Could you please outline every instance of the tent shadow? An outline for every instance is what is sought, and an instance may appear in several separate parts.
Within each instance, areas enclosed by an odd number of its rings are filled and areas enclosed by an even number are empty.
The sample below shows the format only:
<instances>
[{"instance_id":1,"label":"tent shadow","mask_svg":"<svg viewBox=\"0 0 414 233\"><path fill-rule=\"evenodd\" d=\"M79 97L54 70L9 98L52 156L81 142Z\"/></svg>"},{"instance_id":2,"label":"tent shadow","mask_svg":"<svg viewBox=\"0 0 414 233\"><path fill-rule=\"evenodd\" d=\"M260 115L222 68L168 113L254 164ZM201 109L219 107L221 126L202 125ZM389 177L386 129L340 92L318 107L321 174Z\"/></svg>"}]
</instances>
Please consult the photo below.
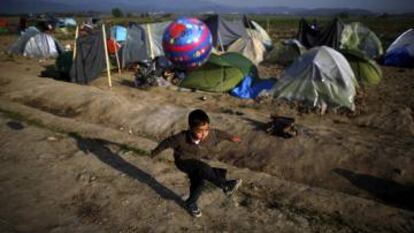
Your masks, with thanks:
<instances>
[{"instance_id":1,"label":"tent shadow","mask_svg":"<svg viewBox=\"0 0 414 233\"><path fill-rule=\"evenodd\" d=\"M69 75L62 72L59 72L57 68L56 69L56 65L52 64L53 65L47 65L43 66L44 68L44 70L40 73L39 77L43 77L55 79L56 80L70 82L70 78Z\"/></svg>"},{"instance_id":2,"label":"tent shadow","mask_svg":"<svg viewBox=\"0 0 414 233\"><path fill-rule=\"evenodd\" d=\"M122 172L130 177L135 179L140 182L145 184L152 188L156 193L164 199L168 200L172 200L177 203L180 207L185 208L184 202L179 195L175 193L171 190L164 186L149 174L145 172L139 168L133 165L126 161L117 154L112 152L107 146L108 144L119 145L105 140L97 139L85 138L73 133L68 135L76 140L78 148L86 153L90 153L97 157L101 161L115 169Z\"/></svg>"},{"instance_id":3,"label":"tent shadow","mask_svg":"<svg viewBox=\"0 0 414 233\"><path fill-rule=\"evenodd\" d=\"M376 177L369 175L357 173L344 169L336 168L331 171L345 178L351 182L355 186L368 192L376 198L380 200L385 204L410 211L414 211L414 185L403 185L398 183L394 181Z\"/></svg>"},{"instance_id":4,"label":"tent shadow","mask_svg":"<svg viewBox=\"0 0 414 233\"><path fill-rule=\"evenodd\" d=\"M266 123L245 117L242 119L248 122L255 127L255 130L259 131L266 132L266 131L269 126L269 125L266 121Z\"/></svg>"}]
</instances>

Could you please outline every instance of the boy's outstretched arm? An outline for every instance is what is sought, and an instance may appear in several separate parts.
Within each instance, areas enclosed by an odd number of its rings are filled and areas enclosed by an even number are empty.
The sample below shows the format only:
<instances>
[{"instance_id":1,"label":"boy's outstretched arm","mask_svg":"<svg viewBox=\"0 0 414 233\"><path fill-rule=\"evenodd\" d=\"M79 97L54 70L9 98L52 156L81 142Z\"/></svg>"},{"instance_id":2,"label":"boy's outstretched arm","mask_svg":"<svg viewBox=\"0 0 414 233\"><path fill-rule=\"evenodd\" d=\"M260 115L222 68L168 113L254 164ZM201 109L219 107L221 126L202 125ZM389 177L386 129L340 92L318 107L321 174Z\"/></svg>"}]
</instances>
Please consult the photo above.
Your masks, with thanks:
<instances>
[{"instance_id":1,"label":"boy's outstretched arm","mask_svg":"<svg viewBox=\"0 0 414 233\"><path fill-rule=\"evenodd\" d=\"M224 131L217 129L215 129L216 134L219 140L227 140L237 143L241 142L241 138L238 136L232 135Z\"/></svg>"},{"instance_id":2,"label":"boy's outstretched arm","mask_svg":"<svg viewBox=\"0 0 414 233\"><path fill-rule=\"evenodd\" d=\"M157 147L152 150L150 154L150 157L153 158L159 154L164 150L172 147L172 139L173 138L169 137L160 142L157 146Z\"/></svg>"}]
</instances>

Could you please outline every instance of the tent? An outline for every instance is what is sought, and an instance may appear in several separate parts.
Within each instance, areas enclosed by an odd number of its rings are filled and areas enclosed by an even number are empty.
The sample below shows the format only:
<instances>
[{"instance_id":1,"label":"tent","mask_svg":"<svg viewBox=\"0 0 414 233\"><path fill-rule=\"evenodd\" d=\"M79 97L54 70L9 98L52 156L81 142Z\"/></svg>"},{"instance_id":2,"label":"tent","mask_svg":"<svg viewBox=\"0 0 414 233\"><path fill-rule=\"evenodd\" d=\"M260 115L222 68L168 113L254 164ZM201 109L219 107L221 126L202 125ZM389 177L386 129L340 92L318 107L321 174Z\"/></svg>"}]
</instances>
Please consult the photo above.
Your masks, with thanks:
<instances>
[{"instance_id":1,"label":"tent","mask_svg":"<svg viewBox=\"0 0 414 233\"><path fill-rule=\"evenodd\" d=\"M333 48L338 49L340 46L341 37L344 25L339 19L336 18L324 27L311 27L305 19L301 19L299 23L299 27L298 31L297 38L306 48L312 48L312 47L325 45Z\"/></svg>"},{"instance_id":2,"label":"tent","mask_svg":"<svg viewBox=\"0 0 414 233\"><path fill-rule=\"evenodd\" d=\"M238 39L228 47L227 52L236 52L241 54L257 65L261 62L263 61L264 54L266 50L265 47L260 40L254 37L242 37Z\"/></svg>"},{"instance_id":3,"label":"tent","mask_svg":"<svg viewBox=\"0 0 414 233\"><path fill-rule=\"evenodd\" d=\"M172 22L167 21L165 22L157 23L140 25L136 25L132 24L127 28L126 33L126 37L124 43L119 52L119 56L121 61L122 67L128 66L129 65L140 61L153 59L157 57L164 56L164 53L162 45L162 38L165 28Z\"/></svg>"},{"instance_id":4,"label":"tent","mask_svg":"<svg viewBox=\"0 0 414 233\"><path fill-rule=\"evenodd\" d=\"M23 31L21 35L17 40L16 42L11 45L8 51L11 54L23 55L26 43L28 42L30 38L40 33L40 31L35 27L32 26Z\"/></svg>"},{"instance_id":5,"label":"tent","mask_svg":"<svg viewBox=\"0 0 414 233\"><path fill-rule=\"evenodd\" d=\"M21 55L33 58L54 58L58 56L63 50L63 49L59 42L51 35L47 33L43 33L39 32L36 28L32 27L25 31L21 37L9 48L9 53Z\"/></svg>"},{"instance_id":6,"label":"tent","mask_svg":"<svg viewBox=\"0 0 414 233\"><path fill-rule=\"evenodd\" d=\"M246 37L247 33L244 24L242 20L236 20L232 21L224 19L224 17L217 15L213 15L203 20L203 22L207 25L210 30L212 34L213 40L213 46L221 48L221 46L226 47L232 43L236 40L242 37Z\"/></svg>"},{"instance_id":7,"label":"tent","mask_svg":"<svg viewBox=\"0 0 414 233\"><path fill-rule=\"evenodd\" d=\"M151 59L147 51L147 41L144 28L139 25L132 25L127 28L127 35L124 44L119 51L119 57L121 61L122 67L125 67L136 62Z\"/></svg>"},{"instance_id":8,"label":"tent","mask_svg":"<svg viewBox=\"0 0 414 233\"><path fill-rule=\"evenodd\" d=\"M274 48L268 53L265 56L265 62L270 63L274 63L279 64L285 66L289 65L296 59L308 50L297 40L295 39L288 39L290 40L281 41L275 44Z\"/></svg>"},{"instance_id":9,"label":"tent","mask_svg":"<svg viewBox=\"0 0 414 233\"><path fill-rule=\"evenodd\" d=\"M188 76L180 83L181 87L206 91L217 92L225 92L234 88L245 76L249 75L255 77L257 76L257 69L248 59L237 53L226 53L222 55L211 54L208 61L196 70L189 72Z\"/></svg>"},{"instance_id":10,"label":"tent","mask_svg":"<svg viewBox=\"0 0 414 233\"><path fill-rule=\"evenodd\" d=\"M411 28L399 36L388 48L384 57L384 63L385 65L401 67L414 67L414 29Z\"/></svg>"},{"instance_id":11,"label":"tent","mask_svg":"<svg viewBox=\"0 0 414 233\"><path fill-rule=\"evenodd\" d=\"M102 36L102 31L97 31L90 34L83 36L79 37L76 41L76 55L71 68L70 73L71 82L82 84L87 84L98 77L99 73L103 71L106 65L105 62L105 49L104 44L105 42Z\"/></svg>"},{"instance_id":12,"label":"tent","mask_svg":"<svg viewBox=\"0 0 414 233\"><path fill-rule=\"evenodd\" d=\"M146 37L147 51L148 56L153 59L154 58L160 56L164 56L164 53L162 45L162 41L163 35L165 30L171 22L172 21L166 21L164 22L155 23L149 24L141 25L143 29L144 27Z\"/></svg>"},{"instance_id":13,"label":"tent","mask_svg":"<svg viewBox=\"0 0 414 233\"><path fill-rule=\"evenodd\" d=\"M342 49L360 51L365 53L369 58L374 59L380 57L383 53L383 49L382 44L376 34L362 24L358 22L353 23L345 25L341 35L341 43L340 48Z\"/></svg>"},{"instance_id":14,"label":"tent","mask_svg":"<svg viewBox=\"0 0 414 233\"><path fill-rule=\"evenodd\" d=\"M354 50L341 50L341 52L346 58L351 66L352 69L358 82L364 85L364 86L378 84L382 78L382 73L381 69L374 60L370 59L365 53Z\"/></svg>"},{"instance_id":15,"label":"tent","mask_svg":"<svg viewBox=\"0 0 414 233\"><path fill-rule=\"evenodd\" d=\"M112 27L111 28L111 33L110 31L111 38L115 39L118 42L122 42L126 40L127 33L127 29L126 28L122 26L117 25Z\"/></svg>"},{"instance_id":16,"label":"tent","mask_svg":"<svg viewBox=\"0 0 414 233\"><path fill-rule=\"evenodd\" d=\"M246 29L247 34L251 36L260 40L266 48L270 50L273 46L272 41L270 37L266 31L256 22L244 16L243 19Z\"/></svg>"},{"instance_id":17,"label":"tent","mask_svg":"<svg viewBox=\"0 0 414 233\"><path fill-rule=\"evenodd\" d=\"M324 108L326 106L342 106L354 110L354 98L356 94L356 89L358 85L353 72L345 57L335 50L326 46L320 47L316 47L310 50L297 59L281 76L280 80L276 84L269 92L276 98L281 98L293 101L299 101L314 107Z\"/></svg>"}]
</instances>

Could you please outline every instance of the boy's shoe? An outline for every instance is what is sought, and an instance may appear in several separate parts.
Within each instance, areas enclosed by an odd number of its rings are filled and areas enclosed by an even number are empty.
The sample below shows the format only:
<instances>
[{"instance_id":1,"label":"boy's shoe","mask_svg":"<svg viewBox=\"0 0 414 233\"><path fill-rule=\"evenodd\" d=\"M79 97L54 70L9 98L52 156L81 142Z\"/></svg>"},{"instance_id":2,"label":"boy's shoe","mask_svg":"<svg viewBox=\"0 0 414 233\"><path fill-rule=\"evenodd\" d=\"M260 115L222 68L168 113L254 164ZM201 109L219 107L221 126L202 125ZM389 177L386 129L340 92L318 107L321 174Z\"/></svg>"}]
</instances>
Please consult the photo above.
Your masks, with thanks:
<instances>
[{"instance_id":1,"label":"boy's shoe","mask_svg":"<svg viewBox=\"0 0 414 233\"><path fill-rule=\"evenodd\" d=\"M237 180L233 180L227 181L227 182L224 188L223 189L224 193L229 196L233 194L240 186L242 183L242 179L235 179Z\"/></svg>"},{"instance_id":2,"label":"boy's shoe","mask_svg":"<svg viewBox=\"0 0 414 233\"><path fill-rule=\"evenodd\" d=\"M197 218L202 216L201 210L198 207L196 203L189 203L191 204L187 204L187 208L190 213L193 217Z\"/></svg>"}]
</instances>

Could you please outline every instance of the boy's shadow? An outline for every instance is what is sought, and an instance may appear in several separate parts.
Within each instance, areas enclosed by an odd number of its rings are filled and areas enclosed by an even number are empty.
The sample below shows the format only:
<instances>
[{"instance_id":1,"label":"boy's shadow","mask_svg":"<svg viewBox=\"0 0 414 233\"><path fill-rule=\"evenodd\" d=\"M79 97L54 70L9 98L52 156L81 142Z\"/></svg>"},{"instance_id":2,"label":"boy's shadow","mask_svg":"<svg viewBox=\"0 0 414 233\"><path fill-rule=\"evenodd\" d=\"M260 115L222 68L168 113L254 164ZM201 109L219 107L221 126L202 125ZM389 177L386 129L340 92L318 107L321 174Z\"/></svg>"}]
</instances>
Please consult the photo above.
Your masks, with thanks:
<instances>
[{"instance_id":1,"label":"boy's shadow","mask_svg":"<svg viewBox=\"0 0 414 233\"><path fill-rule=\"evenodd\" d=\"M126 161L118 155L110 150L106 145L108 144L119 145L105 140L98 139L84 138L76 134L71 133L70 136L76 140L79 149L86 153L90 152L103 162L118 170L135 179L142 183L145 183L160 195L162 198L175 201L178 205L185 209L184 203L180 196L175 193L171 190L161 184L149 174L135 166Z\"/></svg>"},{"instance_id":2,"label":"boy's shadow","mask_svg":"<svg viewBox=\"0 0 414 233\"><path fill-rule=\"evenodd\" d=\"M333 172L349 180L352 184L361 189L365 190L375 197L381 200L386 204L399 208L405 209L410 211L414 211L414 186L410 185L403 185L391 180L387 180L369 175L357 173L344 169L338 168L334 168Z\"/></svg>"}]
</instances>

